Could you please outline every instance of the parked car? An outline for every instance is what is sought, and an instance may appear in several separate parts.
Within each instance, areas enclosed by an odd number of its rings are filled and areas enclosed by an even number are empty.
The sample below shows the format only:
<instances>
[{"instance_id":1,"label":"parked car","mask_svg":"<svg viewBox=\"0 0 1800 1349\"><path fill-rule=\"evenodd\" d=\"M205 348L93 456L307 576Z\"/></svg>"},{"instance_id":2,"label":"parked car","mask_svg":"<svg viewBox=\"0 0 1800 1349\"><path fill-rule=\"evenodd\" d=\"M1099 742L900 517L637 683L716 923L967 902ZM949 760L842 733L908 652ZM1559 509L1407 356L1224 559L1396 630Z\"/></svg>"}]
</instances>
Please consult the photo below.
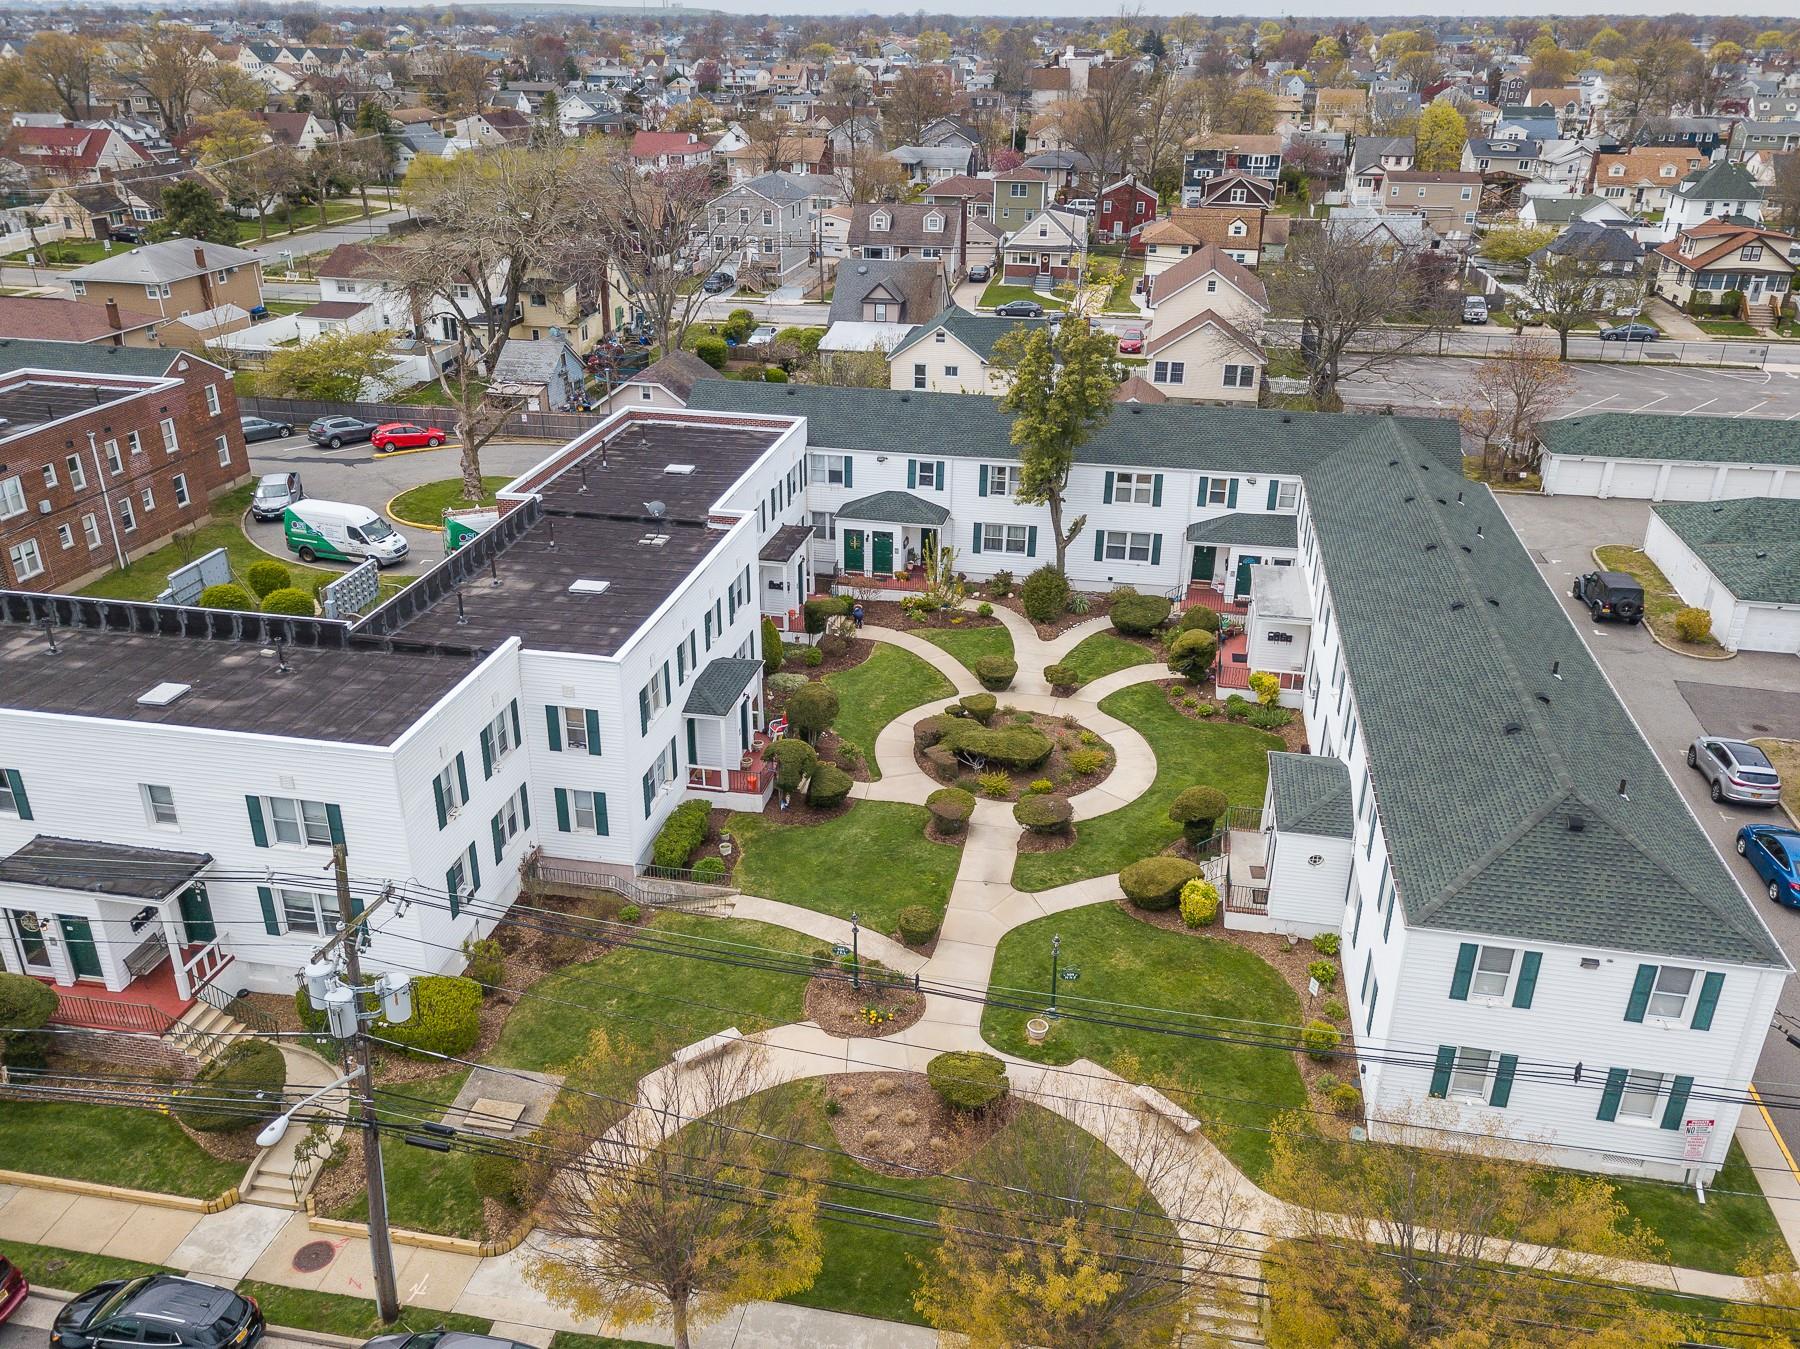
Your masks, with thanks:
<instances>
[{"instance_id":1,"label":"parked car","mask_svg":"<svg viewBox=\"0 0 1800 1349\"><path fill-rule=\"evenodd\" d=\"M1044 306L1040 303L1032 300L1018 299L997 306L994 312L996 316L1020 318L1038 318L1043 316L1045 312Z\"/></svg>"},{"instance_id":2,"label":"parked car","mask_svg":"<svg viewBox=\"0 0 1800 1349\"><path fill-rule=\"evenodd\" d=\"M1486 324L1489 320L1489 311L1485 296L1467 296L1464 300L1462 312L1462 322L1466 324Z\"/></svg>"},{"instance_id":3,"label":"parked car","mask_svg":"<svg viewBox=\"0 0 1800 1349\"><path fill-rule=\"evenodd\" d=\"M288 547L304 562L310 563L318 559L355 563L373 557L380 566L396 563L406 558L410 547L405 537L377 512L353 503L308 499L289 505L284 512L284 536Z\"/></svg>"},{"instance_id":4,"label":"parked car","mask_svg":"<svg viewBox=\"0 0 1800 1349\"><path fill-rule=\"evenodd\" d=\"M1588 608L1593 621L1600 622L1609 618L1635 626L1642 621L1644 610L1644 592L1641 584L1633 577L1625 573L1606 571L1594 571L1578 577L1572 587L1572 596Z\"/></svg>"},{"instance_id":5,"label":"parked car","mask_svg":"<svg viewBox=\"0 0 1800 1349\"><path fill-rule=\"evenodd\" d=\"M293 433L292 424L281 423L258 417L242 416L240 422L244 439L248 443L270 439L290 437Z\"/></svg>"},{"instance_id":6,"label":"parked car","mask_svg":"<svg viewBox=\"0 0 1800 1349\"><path fill-rule=\"evenodd\" d=\"M977 282L986 282L992 277L992 268L986 264L974 264L968 270L967 276L970 281Z\"/></svg>"},{"instance_id":7,"label":"parked car","mask_svg":"<svg viewBox=\"0 0 1800 1349\"><path fill-rule=\"evenodd\" d=\"M1640 323L1628 323L1602 330L1600 337L1602 341L1645 342L1657 340L1661 334L1654 326Z\"/></svg>"},{"instance_id":8,"label":"parked car","mask_svg":"<svg viewBox=\"0 0 1800 1349\"><path fill-rule=\"evenodd\" d=\"M317 419L309 425L307 435L317 445L338 448L347 443L369 440L378 428L378 424L347 416L331 416Z\"/></svg>"},{"instance_id":9,"label":"parked car","mask_svg":"<svg viewBox=\"0 0 1800 1349\"><path fill-rule=\"evenodd\" d=\"M141 226L129 224L111 226L109 232L110 238L115 241L138 245L145 243L148 238L146 230Z\"/></svg>"},{"instance_id":10,"label":"parked car","mask_svg":"<svg viewBox=\"0 0 1800 1349\"><path fill-rule=\"evenodd\" d=\"M1800 907L1800 832L1787 825L1745 825L1736 833L1736 851L1747 859L1766 885L1766 891L1770 900L1788 907Z\"/></svg>"},{"instance_id":11,"label":"parked car","mask_svg":"<svg viewBox=\"0 0 1800 1349\"><path fill-rule=\"evenodd\" d=\"M379 452L426 447L435 448L443 443L446 433L441 429L424 427L410 423L387 423L377 426L369 438L373 448Z\"/></svg>"},{"instance_id":12,"label":"parked car","mask_svg":"<svg viewBox=\"0 0 1800 1349\"><path fill-rule=\"evenodd\" d=\"M1143 328L1126 328L1119 339L1117 351L1121 354L1141 354L1144 346L1145 336Z\"/></svg>"},{"instance_id":13,"label":"parked car","mask_svg":"<svg viewBox=\"0 0 1800 1349\"><path fill-rule=\"evenodd\" d=\"M5 1323L24 1302L30 1291L29 1285L22 1271L4 1255L0 1253L0 1323Z\"/></svg>"},{"instance_id":14,"label":"parked car","mask_svg":"<svg viewBox=\"0 0 1800 1349\"><path fill-rule=\"evenodd\" d=\"M1711 799L1716 802L1730 801L1745 804L1776 806L1780 803L1781 785L1780 775L1763 751L1745 741L1702 735L1692 743L1687 752L1687 762L1708 780Z\"/></svg>"},{"instance_id":15,"label":"parked car","mask_svg":"<svg viewBox=\"0 0 1800 1349\"><path fill-rule=\"evenodd\" d=\"M431 1331L415 1333L396 1333L379 1336L367 1341L361 1349L530 1349L525 1344L497 1337L472 1332L446 1331L440 1327Z\"/></svg>"},{"instance_id":16,"label":"parked car","mask_svg":"<svg viewBox=\"0 0 1800 1349\"><path fill-rule=\"evenodd\" d=\"M777 330L773 324L763 324L756 327L748 340L748 345L756 346L765 345L772 342L776 336Z\"/></svg>"},{"instance_id":17,"label":"parked car","mask_svg":"<svg viewBox=\"0 0 1800 1349\"><path fill-rule=\"evenodd\" d=\"M252 498L250 509L254 518L263 521L283 519L287 507L303 499L305 495L299 473L291 471L264 474L259 479Z\"/></svg>"},{"instance_id":18,"label":"parked car","mask_svg":"<svg viewBox=\"0 0 1800 1349\"><path fill-rule=\"evenodd\" d=\"M102 1344L157 1345L177 1349L250 1349L264 1334L264 1318L254 1299L224 1288L171 1273L102 1282L67 1303L55 1318L49 1344L55 1349L91 1349Z\"/></svg>"},{"instance_id":19,"label":"parked car","mask_svg":"<svg viewBox=\"0 0 1800 1349\"><path fill-rule=\"evenodd\" d=\"M708 276L702 284L702 289L705 294L712 295L721 294L734 288L736 284L736 279L731 273L723 271L716 271Z\"/></svg>"}]
</instances>

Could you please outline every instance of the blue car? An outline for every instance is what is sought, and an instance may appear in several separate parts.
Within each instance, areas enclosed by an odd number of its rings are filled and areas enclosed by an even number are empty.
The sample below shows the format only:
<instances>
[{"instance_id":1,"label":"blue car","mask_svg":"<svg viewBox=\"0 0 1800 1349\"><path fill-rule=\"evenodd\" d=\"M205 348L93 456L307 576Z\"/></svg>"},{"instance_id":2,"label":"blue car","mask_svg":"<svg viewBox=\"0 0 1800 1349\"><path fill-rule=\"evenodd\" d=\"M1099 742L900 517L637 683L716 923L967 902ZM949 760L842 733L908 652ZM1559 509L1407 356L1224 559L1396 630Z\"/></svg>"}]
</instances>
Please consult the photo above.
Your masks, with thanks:
<instances>
[{"instance_id":1,"label":"blue car","mask_svg":"<svg viewBox=\"0 0 1800 1349\"><path fill-rule=\"evenodd\" d=\"M1741 827L1736 836L1736 851L1748 860L1766 884L1768 896L1772 901L1790 907L1800 907L1800 831L1786 825L1751 824Z\"/></svg>"}]
</instances>

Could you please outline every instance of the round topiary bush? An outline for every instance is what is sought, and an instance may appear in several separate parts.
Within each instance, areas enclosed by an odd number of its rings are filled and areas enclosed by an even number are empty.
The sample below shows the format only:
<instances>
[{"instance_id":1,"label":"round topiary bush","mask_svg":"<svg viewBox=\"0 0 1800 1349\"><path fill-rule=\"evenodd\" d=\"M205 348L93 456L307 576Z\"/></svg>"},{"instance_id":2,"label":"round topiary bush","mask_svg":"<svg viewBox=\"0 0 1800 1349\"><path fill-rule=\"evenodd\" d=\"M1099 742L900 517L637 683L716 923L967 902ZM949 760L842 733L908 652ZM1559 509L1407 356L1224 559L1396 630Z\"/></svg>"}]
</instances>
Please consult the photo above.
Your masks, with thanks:
<instances>
[{"instance_id":1,"label":"round topiary bush","mask_svg":"<svg viewBox=\"0 0 1800 1349\"><path fill-rule=\"evenodd\" d=\"M198 1132L228 1132L254 1128L266 1121L250 1105L223 1105L213 1100L184 1098L230 1097L235 1101L267 1101L269 1114L275 1114L286 1080L286 1063L276 1045L260 1040L238 1040L199 1070L191 1086L176 1095L173 1110L182 1123Z\"/></svg>"},{"instance_id":2,"label":"round topiary bush","mask_svg":"<svg viewBox=\"0 0 1800 1349\"><path fill-rule=\"evenodd\" d=\"M513 1207L520 1206L524 1195L525 1167L519 1158L503 1154L477 1151L471 1159L470 1183L475 1192L484 1199L492 1199Z\"/></svg>"},{"instance_id":3,"label":"round topiary bush","mask_svg":"<svg viewBox=\"0 0 1800 1349\"><path fill-rule=\"evenodd\" d=\"M1043 673L1045 680L1056 690L1068 691L1074 689L1079 682L1079 675L1075 667L1062 663L1055 663L1045 667Z\"/></svg>"},{"instance_id":4,"label":"round topiary bush","mask_svg":"<svg viewBox=\"0 0 1800 1349\"><path fill-rule=\"evenodd\" d=\"M1216 634L1221 626L1220 614L1205 605L1196 605L1183 611L1176 625L1176 632L1200 630Z\"/></svg>"},{"instance_id":5,"label":"round topiary bush","mask_svg":"<svg viewBox=\"0 0 1800 1349\"><path fill-rule=\"evenodd\" d=\"M784 710L793 729L810 741L816 741L820 734L831 726L839 711L839 700L836 692L830 685L817 681L813 681L789 695Z\"/></svg>"},{"instance_id":6,"label":"round topiary bush","mask_svg":"<svg viewBox=\"0 0 1800 1349\"><path fill-rule=\"evenodd\" d=\"M819 762L813 770L808 781L807 803L815 808L826 809L839 805L848 797L853 785L853 780L848 773L833 763Z\"/></svg>"},{"instance_id":7,"label":"round topiary bush","mask_svg":"<svg viewBox=\"0 0 1800 1349\"><path fill-rule=\"evenodd\" d=\"M1209 926L1217 919L1221 903L1217 887L1203 878L1196 878L1185 883L1179 893L1179 912L1184 924L1191 928Z\"/></svg>"},{"instance_id":8,"label":"round topiary bush","mask_svg":"<svg viewBox=\"0 0 1800 1349\"><path fill-rule=\"evenodd\" d=\"M1331 1110L1342 1118L1351 1119L1360 1117L1363 1112L1363 1096L1359 1089L1349 1083L1338 1083L1325 1091L1324 1096L1326 1103Z\"/></svg>"},{"instance_id":9,"label":"round topiary bush","mask_svg":"<svg viewBox=\"0 0 1800 1349\"><path fill-rule=\"evenodd\" d=\"M936 747L972 764L979 760L983 767L1006 769L1026 769L1036 767L1048 758L1053 748L1050 738L1035 727L1015 725L996 728L963 719L954 721L948 726Z\"/></svg>"},{"instance_id":10,"label":"round topiary bush","mask_svg":"<svg viewBox=\"0 0 1800 1349\"><path fill-rule=\"evenodd\" d=\"M313 616L315 612L314 598L304 590L289 587L272 591L263 600L262 607L264 612L292 616Z\"/></svg>"},{"instance_id":11,"label":"round topiary bush","mask_svg":"<svg viewBox=\"0 0 1800 1349\"><path fill-rule=\"evenodd\" d=\"M1708 610L1696 607L1684 607L1677 610L1673 619L1677 636L1683 641L1691 643L1701 643L1711 636L1712 618Z\"/></svg>"},{"instance_id":12,"label":"round topiary bush","mask_svg":"<svg viewBox=\"0 0 1800 1349\"><path fill-rule=\"evenodd\" d=\"M1030 832L1042 835L1057 835L1067 831L1073 820L1072 807L1066 798L1040 794L1023 796L1014 806L1013 813L1016 822Z\"/></svg>"},{"instance_id":13,"label":"round topiary bush","mask_svg":"<svg viewBox=\"0 0 1800 1349\"><path fill-rule=\"evenodd\" d=\"M847 614L852 606L847 598L840 596L818 596L805 601L803 608L804 627L807 634L816 636L824 633L831 618Z\"/></svg>"},{"instance_id":14,"label":"round topiary bush","mask_svg":"<svg viewBox=\"0 0 1800 1349\"><path fill-rule=\"evenodd\" d=\"M1307 971L1311 979L1315 980L1324 988L1335 987L1338 975L1337 966L1333 961L1320 959L1308 962Z\"/></svg>"},{"instance_id":15,"label":"round topiary bush","mask_svg":"<svg viewBox=\"0 0 1800 1349\"><path fill-rule=\"evenodd\" d=\"M1003 1061L994 1055L977 1051L959 1051L938 1054L926 1065L929 1084L948 1107L964 1111L980 1111L991 1107L1006 1096L1009 1086Z\"/></svg>"},{"instance_id":16,"label":"round topiary bush","mask_svg":"<svg viewBox=\"0 0 1800 1349\"><path fill-rule=\"evenodd\" d=\"M232 583L224 583L204 588L198 601L199 607L223 610L255 611L258 607L256 600L246 588Z\"/></svg>"},{"instance_id":17,"label":"round topiary bush","mask_svg":"<svg viewBox=\"0 0 1800 1349\"><path fill-rule=\"evenodd\" d=\"M774 692L787 695L811 681L806 675L795 672L785 672L768 677L766 682L769 689Z\"/></svg>"},{"instance_id":18,"label":"round topiary bush","mask_svg":"<svg viewBox=\"0 0 1800 1349\"><path fill-rule=\"evenodd\" d=\"M776 764L776 787L783 792L794 792L812 771L817 761L816 751L806 741L794 738L784 738L774 742L765 751L765 757Z\"/></svg>"},{"instance_id":19,"label":"round topiary bush","mask_svg":"<svg viewBox=\"0 0 1800 1349\"><path fill-rule=\"evenodd\" d=\"M1010 658L997 655L986 655L977 659L974 666L975 675L985 688L994 692L1002 691L1010 687L1018 669L1017 662Z\"/></svg>"},{"instance_id":20,"label":"round topiary bush","mask_svg":"<svg viewBox=\"0 0 1800 1349\"><path fill-rule=\"evenodd\" d=\"M715 856L707 856L697 860L691 870L696 880L709 883L722 882L727 874L726 864L722 858Z\"/></svg>"},{"instance_id":21,"label":"round topiary bush","mask_svg":"<svg viewBox=\"0 0 1800 1349\"><path fill-rule=\"evenodd\" d=\"M1126 899L1138 908L1147 911L1160 911L1175 908L1183 885L1200 876L1200 867L1186 859L1167 856L1154 856L1129 865L1120 874L1120 887Z\"/></svg>"},{"instance_id":22,"label":"round topiary bush","mask_svg":"<svg viewBox=\"0 0 1800 1349\"><path fill-rule=\"evenodd\" d=\"M972 814L975 799L972 793L962 788L954 787L943 787L932 792L926 799L926 807L939 833L947 836L961 834Z\"/></svg>"},{"instance_id":23,"label":"round topiary bush","mask_svg":"<svg viewBox=\"0 0 1800 1349\"><path fill-rule=\"evenodd\" d=\"M938 744L951 722L950 718L944 715L933 715L922 719L913 726L913 737L915 749L920 752L927 750Z\"/></svg>"},{"instance_id":24,"label":"round topiary bush","mask_svg":"<svg viewBox=\"0 0 1800 1349\"><path fill-rule=\"evenodd\" d=\"M1171 820L1181 825L1189 845L1198 846L1211 837L1229 805L1223 792L1209 786L1200 785L1184 789L1172 802L1168 813Z\"/></svg>"},{"instance_id":25,"label":"round topiary bush","mask_svg":"<svg viewBox=\"0 0 1800 1349\"><path fill-rule=\"evenodd\" d=\"M1329 1022L1315 1018L1307 1022L1301 1032L1301 1046L1310 1058L1323 1062L1333 1057L1341 1042L1341 1032Z\"/></svg>"},{"instance_id":26,"label":"round topiary bush","mask_svg":"<svg viewBox=\"0 0 1800 1349\"><path fill-rule=\"evenodd\" d=\"M1198 628L1180 632L1168 646L1167 664L1172 672L1196 682L1203 680L1211 671L1217 651L1217 642L1213 634Z\"/></svg>"},{"instance_id":27,"label":"round topiary bush","mask_svg":"<svg viewBox=\"0 0 1800 1349\"><path fill-rule=\"evenodd\" d=\"M928 943L937 933L941 925L941 919L933 909L922 905L909 905L901 909L897 918L897 930L903 943L911 947L921 947Z\"/></svg>"},{"instance_id":28,"label":"round topiary bush","mask_svg":"<svg viewBox=\"0 0 1800 1349\"><path fill-rule=\"evenodd\" d=\"M728 358L730 348L722 337L704 336L695 340L694 355L716 370L722 370Z\"/></svg>"},{"instance_id":29,"label":"round topiary bush","mask_svg":"<svg viewBox=\"0 0 1800 1349\"><path fill-rule=\"evenodd\" d=\"M18 1028L12 1031L0 1029L0 1062L15 1067L34 1067L41 1065L46 1037L35 1032L48 1023L58 1007L59 998L54 986L25 975L0 971L0 1028Z\"/></svg>"},{"instance_id":30,"label":"round topiary bush","mask_svg":"<svg viewBox=\"0 0 1800 1349\"><path fill-rule=\"evenodd\" d=\"M964 695L954 707L954 714L969 717L985 725L990 721L997 709L997 700L993 692Z\"/></svg>"},{"instance_id":31,"label":"round topiary bush","mask_svg":"<svg viewBox=\"0 0 1800 1349\"><path fill-rule=\"evenodd\" d=\"M271 593L292 587L291 573L287 567L274 560L260 560L253 563L246 569L245 580L249 589L259 598L267 598Z\"/></svg>"},{"instance_id":32,"label":"round topiary bush","mask_svg":"<svg viewBox=\"0 0 1800 1349\"><path fill-rule=\"evenodd\" d=\"M1066 577L1052 565L1046 564L1030 574L1020 588L1021 604L1028 616L1040 623L1053 623L1068 610L1070 588Z\"/></svg>"},{"instance_id":33,"label":"round topiary bush","mask_svg":"<svg viewBox=\"0 0 1800 1349\"><path fill-rule=\"evenodd\" d=\"M1150 635L1166 623L1172 606L1168 597L1159 595L1131 594L1115 600L1110 611L1113 627L1121 634L1140 636Z\"/></svg>"}]
</instances>

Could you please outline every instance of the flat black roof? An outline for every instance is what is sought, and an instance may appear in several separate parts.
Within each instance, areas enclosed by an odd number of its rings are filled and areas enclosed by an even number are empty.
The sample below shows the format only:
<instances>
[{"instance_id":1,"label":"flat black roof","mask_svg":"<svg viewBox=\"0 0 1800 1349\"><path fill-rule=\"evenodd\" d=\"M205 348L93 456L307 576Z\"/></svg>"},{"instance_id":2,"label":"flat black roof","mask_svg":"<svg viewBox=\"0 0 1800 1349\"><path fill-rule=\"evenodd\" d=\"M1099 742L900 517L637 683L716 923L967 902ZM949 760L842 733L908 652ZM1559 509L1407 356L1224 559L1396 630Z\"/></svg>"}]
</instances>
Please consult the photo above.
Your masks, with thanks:
<instances>
[{"instance_id":1,"label":"flat black roof","mask_svg":"<svg viewBox=\"0 0 1800 1349\"><path fill-rule=\"evenodd\" d=\"M113 402L121 398L147 392L146 386L121 386L92 383L75 384L53 381L21 378L5 382L0 388L0 439L14 436L85 409Z\"/></svg>"},{"instance_id":2,"label":"flat black roof","mask_svg":"<svg viewBox=\"0 0 1800 1349\"><path fill-rule=\"evenodd\" d=\"M77 891L133 899L160 900L192 879L213 861L211 854L158 849L96 841L37 835L0 863L0 884L26 885Z\"/></svg>"}]
</instances>

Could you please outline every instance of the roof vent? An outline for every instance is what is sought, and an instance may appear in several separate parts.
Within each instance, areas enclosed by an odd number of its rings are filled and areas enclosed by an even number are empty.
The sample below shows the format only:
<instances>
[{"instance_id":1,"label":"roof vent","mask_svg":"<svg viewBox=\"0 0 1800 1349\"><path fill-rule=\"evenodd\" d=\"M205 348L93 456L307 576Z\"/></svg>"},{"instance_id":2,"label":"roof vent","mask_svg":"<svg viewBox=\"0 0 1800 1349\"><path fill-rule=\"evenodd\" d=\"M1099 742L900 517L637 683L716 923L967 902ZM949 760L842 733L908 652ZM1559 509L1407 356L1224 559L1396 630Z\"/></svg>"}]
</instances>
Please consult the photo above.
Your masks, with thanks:
<instances>
[{"instance_id":1,"label":"roof vent","mask_svg":"<svg viewBox=\"0 0 1800 1349\"><path fill-rule=\"evenodd\" d=\"M1287 424L1291 423L1292 419L1291 415L1284 413L1281 417L1281 421L1283 424Z\"/></svg>"},{"instance_id":2,"label":"roof vent","mask_svg":"<svg viewBox=\"0 0 1800 1349\"><path fill-rule=\"evenodd\" d=\"M1429 542L1424 547L1424 551L1428 553L1436 551L1440 545L1436 542Z\"/></svg>"},{"instance_id":3,"label":"roof vent","mask_svg":"<svg viewBox=\"0 0 1800 1349\"><path fill-rule=\"evenodd\" d=\"M1442 497L1434 498L1439 506L1447 506L1448 503L1446 498Z\"/></svg>"},{"instance_id":4,"label":"roof vent","mask_svg":"<svg viewBox=\"0 0 1800 1349\"><path fill-rule=\"evenodd\" d=\"M1520 734L1523 729L1522 724L1517 722L1509 722L1504 724L1503 729L1503 733L1508 736Z\"/></svg>"},{"instance_id":5,"label":"roof vent","mask_svg":"<svg viewBox=\"0 0 1800 1349\"><path fill-rule=\"evenodd\" d=\"M1486 603L1493 607L1500 608L1500 602L1497 597L1489 596L1486 599Z\"/></svg>"},{"instance_id":6,"label":"roof vent","mask_svg":"<svg viewBox=\"0 0 1800 1349\"><path fill-rule=\"evenodd\" d=\"M1459 600L1451 602L1450 609L1451 613L1460 611L1466 607L1466 602Z\"/></svg>"},{"instance_id":7,"label":"roof vent","mask_svg":"<svg viewBox=\"0 0 1800 1349\"><path fill-rule=\"evenodd\" d=\"M1767 553L1763 550L1757 550L1754 554L1755 559L1767 559Z\"/></svg>"},{"instance_id":8,"label":"roof vent","mask_svg":"<svg viewBox=\"0 0 1800 1349\"><path fill-rule=\"evenodd\" d=\"M1417 498L1413 495L1409 495L1403 498L1403 504L1413 504Z\"/></svg>"},{"instance_id":9,"label":"roof vent","mask_svg":"<svg viewBox=\"0 0 1800 1349\"><path fill-rule=\"evenodd\" d=\"M661 547L666 545L671 536L665 533L653 533L646 534L639 539L639 546L650 547Z\"/></svg>"},{"instance_id":10,"label":"roof vent","mask_svg":"<svg viewBox=\"0 0 1800 1349\"><path fill-rule=\"evenodd\" d=\"M1472 555L1472 548L1468 545L1459 545L1462 551L1466 554Z\"/></svg>"},{"instance_id":11,"label":"roof vent","mask_svg":"<svg viewBox=\"0 0 1800 1349\"><path fill-rule=\"evenodd\" d=\"M900 397L899 401L904 402L910 402L910 395L907 393L902 393Z\"/></svg>"},{"instance_id":12,"label":"roof vent","mask_svg":"<svg viewBox=\"0 0 1800 1349\"><path fill-rule=\"evenodd\" d=\"M1133 415L1138 415L1142 410L1141 406L1134 403L1130 405L1129 412Z\"/></svg>"},{"instance_id":13,"label":"roof vent","mask_svg":"<svg viewBox=\"0 0 1800 1349\"><path fill-rule=\"evenodd\" d=\"M1585 818L1577 813L1573 813L1568 817L1567 828L1570 833L1580 833L1585 831Z\"/></svg>"},{"instance_id":14,"label":"roof vent","mask_svg":"<svg viewBox=\"0 0 1800 1349\"><path fill-rule=\"evenodd\" d=\"M1551 705L1551 699L1547 694L1540 692L1534 695L1537 701L1546 706Z\"/></svg>"},{"instance_id":15,"label":"roof vent","mask_svg":"<svg viewBox=\"0 0 1800 1349\"><path fill-rule=\"evenodd\" d=\"M1387 462L1389 467L1398 467L1400 461L1396 459L1393 459Z\"/></svg>"},{"instance_id":16,"label":"roof vent","mask_svg":"<svg viewBox=\"0 0 1800 1349\"><path fill-rule=\"evenodd\" d=\"M692 475L695 471L695 465L686 463L672 463L665 466L664 475L674 475L683 476Z\"/></svg>"},{"instance_id":17,"label":"roof vent","mask_svg":"<svg viewBox=\"0 0 1800 1349\"><path fill-rule=\"evenodd\" d=\"M568 593L576 595L599 595L605 593L610 587L610 581L586 579L577 579L568 586Z\"/></svg>"},{"instance_id":18,"label":"roof vent","mask_svg":"<svg viewBox=\"0 0 1800 1349\"><path fill-rule=\"evenodd\" d=\"M179 700L191 690L191 684L166 681L157 684L139 696L137 700L139 705L151 707L166 707Z\"/></svg>"}]
</instances>

